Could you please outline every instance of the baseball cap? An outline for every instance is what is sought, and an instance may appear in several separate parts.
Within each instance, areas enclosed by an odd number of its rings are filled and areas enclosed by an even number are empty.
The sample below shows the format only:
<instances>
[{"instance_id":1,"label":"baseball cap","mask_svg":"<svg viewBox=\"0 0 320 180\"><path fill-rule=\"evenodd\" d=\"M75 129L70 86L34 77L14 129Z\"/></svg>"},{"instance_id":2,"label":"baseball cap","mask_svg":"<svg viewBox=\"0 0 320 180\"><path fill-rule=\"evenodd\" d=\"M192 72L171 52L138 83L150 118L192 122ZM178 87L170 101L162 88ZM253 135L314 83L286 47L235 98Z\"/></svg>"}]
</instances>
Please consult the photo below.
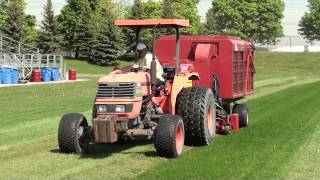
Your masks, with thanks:
<instances>
[{"instance_id":1,"label":"baseball cap","mask_svg":"<svg viewBox=\"0 0 320 180\"><path fill-rule=\"evenodd\" d=\"M138 50L139 51L147 48L145 44L143 43L139 43L136 48L136 50Z\"/></svg>"}]
</instances>

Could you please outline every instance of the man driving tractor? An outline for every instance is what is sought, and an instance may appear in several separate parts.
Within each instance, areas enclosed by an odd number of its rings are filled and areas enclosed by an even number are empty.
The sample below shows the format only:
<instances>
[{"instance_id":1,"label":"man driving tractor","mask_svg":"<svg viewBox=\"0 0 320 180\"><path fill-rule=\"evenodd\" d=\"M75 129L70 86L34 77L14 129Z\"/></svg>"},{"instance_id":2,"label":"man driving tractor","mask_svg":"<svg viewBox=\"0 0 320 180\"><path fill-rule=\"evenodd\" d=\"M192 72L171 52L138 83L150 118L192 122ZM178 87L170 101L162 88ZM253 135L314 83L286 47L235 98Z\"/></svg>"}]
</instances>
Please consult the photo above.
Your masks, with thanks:
<instances>
[{"instance_id":1,"label":"man driving tractor","mask_svg":"<svg viewBox=\"0 0 320 180\"><path fill-rule=\"evenodd\" d=\"M139 54L137 59L136 64L134 64L132 68L136 69L140 67L142 67L150 70L151 68L152 57L152 53L148 50L147 46L143 43L139 43L136 48ZM155 58L156 64L157 64L156 69L157 73L156 74L156 78L161 81L164 81L163 76L163 69L157 58Z\"/></svg>"}]
</instances>

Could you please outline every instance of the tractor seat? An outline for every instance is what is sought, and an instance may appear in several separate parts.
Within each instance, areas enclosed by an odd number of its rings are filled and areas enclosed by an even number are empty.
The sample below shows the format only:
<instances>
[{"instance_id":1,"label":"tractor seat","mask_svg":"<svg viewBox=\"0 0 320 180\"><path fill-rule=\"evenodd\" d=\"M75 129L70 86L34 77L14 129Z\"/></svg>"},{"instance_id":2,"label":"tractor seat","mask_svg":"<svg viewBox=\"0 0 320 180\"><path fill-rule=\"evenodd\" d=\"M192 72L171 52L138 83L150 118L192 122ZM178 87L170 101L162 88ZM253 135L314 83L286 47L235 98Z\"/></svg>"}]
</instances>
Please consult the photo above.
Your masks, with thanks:
<instances>
[{"instance_id":1,"label":"tractor seat","mask_svg":"<svg viewBox=\"0 0 320 180\"><path fill-rule=\"evenodd\" d=\"M165 66L164 68L163 66L164 78L164 79L169 80L173 80L176 72L176 67L174 66Z\"/></svg>"}]
</instances>

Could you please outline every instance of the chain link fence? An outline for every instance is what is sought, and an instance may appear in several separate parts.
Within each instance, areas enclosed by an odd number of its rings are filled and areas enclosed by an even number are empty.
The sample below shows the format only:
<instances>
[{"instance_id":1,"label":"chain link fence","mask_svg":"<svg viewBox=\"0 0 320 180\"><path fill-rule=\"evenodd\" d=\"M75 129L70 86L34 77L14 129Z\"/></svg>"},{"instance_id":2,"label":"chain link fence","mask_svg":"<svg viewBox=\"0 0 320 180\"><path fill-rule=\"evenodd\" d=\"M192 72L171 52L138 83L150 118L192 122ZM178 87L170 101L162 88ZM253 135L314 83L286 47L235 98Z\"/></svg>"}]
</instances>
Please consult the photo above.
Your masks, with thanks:
<instances>
[{"instance_id":1,"label":"chain link fence","mask_svg":"<svg viewBox=\"0 0 320 180\"><path fill-rule=\"evenodd\" d=\"M276 44L274 45L268 45L256 44L257 50L267 51L284 52L320 52L320 41L317 41L309 42L301 36L284 36L286 37L279 38Z\"/></svg>"}]
</instances>

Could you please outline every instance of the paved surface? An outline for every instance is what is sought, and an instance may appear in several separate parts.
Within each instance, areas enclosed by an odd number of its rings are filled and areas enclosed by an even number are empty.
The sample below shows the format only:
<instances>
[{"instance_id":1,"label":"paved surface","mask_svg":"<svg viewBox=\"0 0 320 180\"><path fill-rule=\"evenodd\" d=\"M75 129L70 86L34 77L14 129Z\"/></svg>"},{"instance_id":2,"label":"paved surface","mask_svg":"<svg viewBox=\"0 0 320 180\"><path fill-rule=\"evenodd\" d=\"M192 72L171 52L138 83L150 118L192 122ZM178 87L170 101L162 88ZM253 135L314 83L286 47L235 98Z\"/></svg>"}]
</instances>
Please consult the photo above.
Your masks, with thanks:
<instances>
[{"instance_id":1,"label":"paved surface","mask_svg":"<svg viewBox=\"0 0 320 180\"><path fill-rule=\"evenodd\" d=\"M55 81L45 82L30 82L23 84L0 84L0 88L2 87L6 87L21 86L27 86L36 85L51 84L69 83L79 82L88 81L90 80L88 79L78 79L74 81L66 80Z\"/></svg>"}]
</instances>

